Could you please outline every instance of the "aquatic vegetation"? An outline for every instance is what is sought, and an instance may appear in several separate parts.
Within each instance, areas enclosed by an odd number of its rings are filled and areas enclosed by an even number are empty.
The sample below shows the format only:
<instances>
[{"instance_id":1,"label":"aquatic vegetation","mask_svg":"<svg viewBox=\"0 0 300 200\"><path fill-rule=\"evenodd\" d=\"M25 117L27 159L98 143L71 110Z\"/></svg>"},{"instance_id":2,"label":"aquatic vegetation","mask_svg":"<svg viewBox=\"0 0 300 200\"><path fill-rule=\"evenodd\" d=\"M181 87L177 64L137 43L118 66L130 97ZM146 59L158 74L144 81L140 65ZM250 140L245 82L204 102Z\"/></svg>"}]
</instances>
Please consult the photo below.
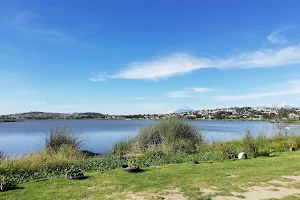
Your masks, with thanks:
<instances>
[{"instance_id":1,"label":"aquatic vegetation","mask_svg":"<svg viewBox=\"0 0 300 200\"><path fill-rule=\"evenodd\" d=\"M110 154L122 156L126 154L130 153L132 146L133 138L127 138L129 139L124 139L120 141L115 143L116 144L113 144L111 148L107 153Z\"/></svg>"},{"instance_id":2,"label":"aquatic vegetation","mask_svg":"<svg viewBox=\"0 0 300 200\"><path fill-rule=\"evenodd\" d=\"M59 125L58 127L57 127L50 129L50 130L45 139L45 148L54 150L58 150L60 147L65 146L69 146L73 148L74 149L80 149L82 142L78 136L78 134L73 133L71 129L65 126L60 127Z\"/></svg>"},{"instance_id":3,"label":"aquatic vegetation","mask_svg":"<svg viewBox=\"0 0 300 200\"><path fill-rule=\"evenodd\" d=\"M148 150L159 147L166 153L171 152L194 152L198 149L200 144L204 141L204 137L198 128L187 121L177 118L167 118L160 121L156 124L148 126L142 129L132 141L132 151L139 152L145 152Z\"/></svg>"}]
</instances>

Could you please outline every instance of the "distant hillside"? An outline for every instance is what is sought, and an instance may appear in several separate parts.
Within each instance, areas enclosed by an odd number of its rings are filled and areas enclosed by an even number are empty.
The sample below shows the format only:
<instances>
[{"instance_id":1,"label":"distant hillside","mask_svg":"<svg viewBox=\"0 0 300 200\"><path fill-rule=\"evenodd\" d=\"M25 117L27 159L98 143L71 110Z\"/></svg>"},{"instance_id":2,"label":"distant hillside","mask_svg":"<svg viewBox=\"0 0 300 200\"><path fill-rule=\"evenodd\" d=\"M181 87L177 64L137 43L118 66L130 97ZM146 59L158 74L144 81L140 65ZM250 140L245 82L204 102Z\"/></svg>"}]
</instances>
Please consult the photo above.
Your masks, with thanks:
<instances>
[{"instance_id":1,"label":"distant hillside","mask_svg":"<svg viewBox=\"0 0 300 200\"><path fill-rule=\"evenodd\" d=\"M182 113L188 112L192 112L196 111L186 106L183 108L179 109L174 112L175 113Z\"/></svg>"}]
</instances>

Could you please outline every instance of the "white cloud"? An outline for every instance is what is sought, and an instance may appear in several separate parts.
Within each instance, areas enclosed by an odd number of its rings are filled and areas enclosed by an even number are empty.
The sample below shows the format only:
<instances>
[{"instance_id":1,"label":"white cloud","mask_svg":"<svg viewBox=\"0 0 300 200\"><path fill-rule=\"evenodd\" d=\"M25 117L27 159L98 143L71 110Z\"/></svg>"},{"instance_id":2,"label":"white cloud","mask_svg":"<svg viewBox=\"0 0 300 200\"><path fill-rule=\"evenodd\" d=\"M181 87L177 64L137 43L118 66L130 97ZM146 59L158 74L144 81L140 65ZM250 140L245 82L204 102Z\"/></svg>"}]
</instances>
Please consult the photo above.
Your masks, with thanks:
<instances>
[{"instance_id":1,"label":"white cloud","mask_svg":"<svg viewBox=\"0 0 300 200\"><path fill-rule=\"evenodd\" d=\"M168 96L172 98L185 98L189 97L194 93L202 93L214 90L210 88L198 87L194 87L192 88L186 88L183 90L173 91L168 93Z\"/></svg>"},{"instance_id":2,"label":"white cloud","mask_svg":"<svg viewBox=\"0 0 300 200\"><path fill-rule=\"evenodd\" d=\"M143 100L143 97L133 97L132 100L134 100L138 101Z\"/></svg>"},{"instance_id":3,"label":"white cloud","mask_svg":"<svg viewBox=\"0 0 300 200\"><path fill-rule=\"evenodd\" d=\"M28 101L24 103L26 103L32 105L44 105L49 103L50 102L42 101Z\"/></svg>"},{"instance_id":4,"label":"white cloud","mask_svg":"<svg viewBox=\"0 0 300 200\"><path fill-rule=\"evenodd\" d=\"M23 89L19 89L17 90L9 90L3 91L2 90L1 95L6 96L26 96L33 95L38 93L38 90Z\"/></svg>"},{"instance_id":5,"label":"white cloud","mask_svg":"<svg viewBox=\"0 0 300 200\"><path fill-rule=\"evenodd\" d=\"M197 93L201 93L213 90L210 88L196 87L192 89L194 90L193 91Z\"/></svg>"},{"instance_id":6,"label":"white cloud","mask_svg":"<svg viewBox=\"0 0 300 200\"><path fill-rule=\"evenodd\" d=\"M271 67L277 67L296 64L300 64L300 45L295 45L282 48L272 49L265 49L249 52L242 53L240 54L222 59L215 58L197 57L189 55L185 53L175 53L165 57L158 59L143 62L139 62L131 63L128 68L118 73L107 77L111 78L134 79L140 79L153 80L170 77L187 73L198 69L209 68L227 69L238 68L243 69L248 68Z\"/></svg>"},{"instance_id":7,"label":"white cloud","mask_svg":"<svg viewBox=\"0 0 300 200\"><path fill-rule=\"evenodd\" d=\"M12 26L15 27L20 27L26 25L30 23L34 20L38 18L38 16L29 11L23 11L19 13L11 19Z\"/></svg>"},{"instance_id":8,"label":"white cloud","mask_svg":"<svg viewBox=\"0 0 300 200\"><path fill-rule=\"evenodd\" d=\"M291 26L287 26L276 30L269 35L268 35L267 39L271 42L275 44L286 44L288 41L284 35L282 34L283 32L292 28L294 27Z\"/></svg>"},{"instance_id":9,"label":"white cloud","mask_svg":"<svg viewBox=\"0 0 300 200\"><path fill-rule=\"evenodd\" d=\"M274 90L266 92L254 93L239 95L233 95L217 96L217 101L236 101L241 100L256 99L265 97L282 96L287 95L291 95L300 94L300 81L296 80L291 80L293 81L288 81L283 85L280 87L274 89Z\"/></svg>"},{"instance_id":10,"label":"white cloud","mask_svg":"<svg viewBox=\"0 0 300 200\"><path fill-rule=\"evenodd\" d=\"M96 74L96 76L92 78L90 78L90 81L95 82L101 82L106 81L106 73L100 73Z\"/></svg>"},{"instance_id":11,"label":"white cloud","mask_svg":"<svg viewBox=\"0 0 300 200\"><path fill-rule=\"evenodd\" d=\"M182 74L187 73L196 69L209 67L210 59L201 59L190 56L184 53L177 53L156 60L150 61L130 63L129 68L122 71L112 76L113 78L136 79L149 79L166 78L178 74Z\"/></svg>"},{"instance_id":12,"label":"white cloud","mask_svg":"<svg viewBox=\"0 0 300 200\"><path fill-rule=\"evenodd\" d=\"M98 46L84 42L78 40L70 36L65 34L58 30L52 29L36 28L34 27L32 22L37 19L38 19L38 16L28 11L24 11L15 16L12 22L13 29L19 32L31 35L37 38L52 41L62 42L70 44L74 44L83 46L91 48L98 49Z\"/></svg>"},{"instance_id":13,"label":"white cloud","mask_svg":"<svg viewBox=\"0 0 300 200\"><path fill-rule=\"evenodd\" d=\"M174 98L185 98L190 96L188 96L189 92L190 91L171 91L173 92L169 92L168 95L169 97Z\"/></svg>"}]
</instances>

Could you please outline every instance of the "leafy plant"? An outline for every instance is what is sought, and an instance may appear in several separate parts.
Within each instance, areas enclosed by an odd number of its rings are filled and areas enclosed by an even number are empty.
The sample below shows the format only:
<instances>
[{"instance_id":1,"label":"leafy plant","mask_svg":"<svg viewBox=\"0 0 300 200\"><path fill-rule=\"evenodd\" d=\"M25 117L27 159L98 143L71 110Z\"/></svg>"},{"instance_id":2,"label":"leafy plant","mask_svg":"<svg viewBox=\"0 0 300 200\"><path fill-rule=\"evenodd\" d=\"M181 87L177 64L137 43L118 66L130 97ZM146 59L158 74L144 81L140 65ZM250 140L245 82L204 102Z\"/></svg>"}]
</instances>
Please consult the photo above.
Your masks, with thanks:
<instances>
[{"instance_id":1,"label":"leafy plant","mask_svg":"<svg viewBox=\"0 0 300 200\"><path fill-rule=\"evenodd\" d=\"M71 166L71 168L67 171L66 176L67 179L74 180L79 180L85 178L85 177L81 169L77 166Z\"/></svg>"},{"instance_id":2,"label":"leafy plant","mask_svg":"<svg viewBox=\"0 0 300 200\"><path fill-rule=\"evenodd\" d=\"M137 154L135 158L135 161L136 165L140 167L140 168L144 168L144 156L145 158L144 154L140 153L141 154Z\"/></svg>"},{"instance_id":3,"label":"leafy plant","mask_svg":"<svg viewBox=\"0 0 300 200\"><path fill-rule=\"evenodd\" d=\"M11 179L10 179L6 176L0 176L0 191L2 192L7 191L13 189L15 189L17 185L15 181Z\"/></svg>"}]
</instances>

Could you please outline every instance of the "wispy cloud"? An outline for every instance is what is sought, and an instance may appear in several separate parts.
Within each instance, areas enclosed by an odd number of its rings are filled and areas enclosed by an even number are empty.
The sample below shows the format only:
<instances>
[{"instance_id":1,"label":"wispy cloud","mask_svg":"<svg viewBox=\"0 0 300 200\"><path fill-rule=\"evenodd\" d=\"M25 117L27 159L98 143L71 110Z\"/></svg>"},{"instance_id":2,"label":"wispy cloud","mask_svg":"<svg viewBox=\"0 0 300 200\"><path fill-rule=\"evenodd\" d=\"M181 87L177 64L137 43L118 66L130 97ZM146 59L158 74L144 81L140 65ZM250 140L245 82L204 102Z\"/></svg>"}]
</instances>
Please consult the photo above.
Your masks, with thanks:
<instances>
[{"instance_id":1,"label":"wispy cloud","mask_svg":"<svg viewBox=\"0 0 300 200\"><path fill-rule=\"evenodd\" d=\"M61 42L71 44L80 45L86 47L97 49L98 49L98 46L84 42L78 40L58 30L53 29L37 28L35 27L33 22L39 18L38 16L28 11L20 12L17 16L16 15L12 21L12 28L17 31L22 33L31 35L37 38L44 39L44 40Z\"/></svg>"},{"instance_id":2,"label":"wispy cloud","mask_svg":"<svg viewBox=\"0 0 300 200\"><path fill-rule=\"evenodd\" d=\"M24 103L32 105L44 105L49 103L50 102L42 101L27 101Z\"/></svg>"},{"instance_id":3,"label":"wispy cloud","mask_svg":"<svg viewBox=\"0 0 300 200\"><path fill-rule=\"evenodd\" d=\"M238 95L233 95L217 96L217 101L234 101L243 100L256 99L265 97L282 96L287 95L291 95L300 94L300 81L298 80L290 80L292 81L288 81L280 87L275 88L271 91L255 93L246 94Z\"/></svg>"},{"instance_id":4,"label":"wispy cloud","mask_svg":"<svg viewBox=\"0 0 300 200\"><path fill-rule=\"evenodd\" d=\"M38 93L38 90L24 89L21 89L17 90L9 90L3 91L1 92L1 96L20 96L33 95Z\"/></svg>"},{"instance_id":5,"label":"wispy cloud","mask_svg":"<svg viewBox=\"0 0 300 200\"><path fill-rule=\"evenodd\" d=\"M268 35L267 39L271 42L275 44L284 44L288 43L288 41L284 35L282 34L283 32L293 28L293 26L286 26L276 30L269 35Z\"/></svg>"},{"instance_id":6,"label":"wispy cloud","mask_svg":"<svg viewBox=\"0 0 300 200\"><path fill-rule=\"evenodd\" d=\"M173 91L168 93L168 96L172 98L185 98L189 97L189 91L185 91L183 90L181 91Z\"/></svg>"},{"instance_id":7,"label":"wispy cloud","mask_svg":"<svg viewBox=\"0 0 300 200\"><path fill-rule=\"evenodd\" d=\"M83 106L81 105L55 105L57 106L53 106L53 108L58 109L71 108L77 108Z\"/></svg>"},{"instance_id":8,"label":"wispy cloud","mask_svg":"<svg viewBox=\"0 0 300 200\"><path fill-rule=\"evenodd\" d=\"M5 81L10 81L12 80L14 81L19 77L15 74L10 72L4 71L0 71L0 82Z\"/></svg>"},{"instance_id":9,"label":"wispy cloud","mask_svg":"<svg viewBox=\"0 0 300 200\"><path fill-rule=\"evenodd\" d=\"M145 99L142 97L133 97L132 100L134 100L139 101Z\"/></svg>"},{"instance_id":10,"label":"wispy cloud","mask_svg":"<svg viewBox=\"0 0 300 200\"><path fill-rule=\"evenodd\" d=\"M106 73L99 73L94 76L95 77L90 78L90 81L95 82L101 82L106 81Z\"/></svg>"},{"instance_id":11,"label":"wispy cloud","mask_svg":"<svg viewBox=\"0 0 300 200\"><path fill-rule=\"evenodd\" d=\"M272 67L277 67L296 64L300 64L300 45L295 45L282 48L272 49L265 49L254 51L241 53L237 55L222 59L214 58L192 56L186 53L174 53L168 56L150 61L140 62L136 62L129 64L128 68L120 72L110 76L107 76L107 78L136 79L157 80L157 79L166 78L191 72L195 70L207 68L230 69L237 68L244 69L249 68Z\"/></svg>"},{"instance_id":12,"label":"wispy cloud","mask_svg":"<svg viewBox=\"0 0 300 200\"><path fill-rule=\"evenodd\" d=\"M198 87L194 87L196 88L192 88L194 92L198 93L207 92L212 90L214 90L210 88Z\"/></svg>"},{"instance_id":13,"label":"wispy cloud","mask_svg":"<svg viewBox=\"0 0 300 200\"><path fill-rule=\"evenodd\" d=\"M172 91L168 93L168 96L171 98L184 98L191 97L192 94L197 93L202 93L214 90L210 88L198 87L194 87L192 88L185 88L184 90Z\"/></svg>"}]
</instances>

